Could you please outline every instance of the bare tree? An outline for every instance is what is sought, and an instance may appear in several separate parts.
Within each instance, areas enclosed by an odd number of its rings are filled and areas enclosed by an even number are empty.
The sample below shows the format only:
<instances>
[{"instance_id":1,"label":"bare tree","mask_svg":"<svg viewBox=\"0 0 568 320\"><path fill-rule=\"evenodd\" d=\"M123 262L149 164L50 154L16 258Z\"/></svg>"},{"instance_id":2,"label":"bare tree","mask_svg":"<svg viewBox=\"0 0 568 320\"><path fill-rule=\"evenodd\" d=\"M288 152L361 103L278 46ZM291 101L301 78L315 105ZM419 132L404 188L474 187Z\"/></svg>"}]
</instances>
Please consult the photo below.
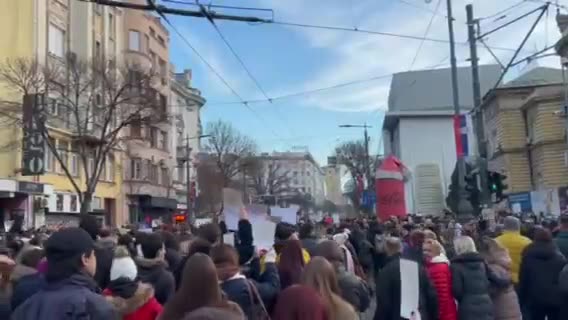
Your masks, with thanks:
<instances>
[{"instance_id":1,"label":"bare tree","mask_svg":"<svg viewBox=\"0 0 568 320\"><path fill-rule=\"evenodd\" d=\"M214 157L216 164L223 180L223 186L228 187L232 181L243 169L242 161L256 152L257 147L255 142L249 137L238 132L231 124L221 121L209 123L206 132L211 136L205 144L204 149Z\"/></svg>"},{"instance_id":2,"label":"bare tree","mask_svg":"<svg viewBox=\"0 0 568 320\"><path fill-rule=\"evenodd\" d=\"M79 196L81 214L85 214L91 211L91 203L102 172L105 171L107 159L119 160L115 153L121 150L126 140L136 133L142 125L155 124L167 121L166 103L153 88L157 84L159 79L152 70L146 70L138 65L123 64L119 66L112 60L97 58L87 61L80 60L71 55L64 61L53 62L43 65L34 60L21 58L4 62L0 67L0 83L10 90L15 99L0 101L0 117L17 125L22 123L22 115L21 96L29 94L43 94L47 97L48 105L47 123L42 133L47 145L47 152L51 153ZM56 144L52 135L55 129L65 134L65 143ZM70 164L69 155L78 158L78 162Z\"/></svg>"},{"instance_id":3,"label":"bare tree","mask_svg":"<svg viewBox=\"0 0 568 320\"><path fill-rule=\"evenodd\" d=\"M337 159L338 163L345 165L350 171L353 177L356 177L360 175L364 175L366 172L366 156L365 145L363 141L349 141L341 144L336 147L335 152Z\"/></svg>"},{"instance_id":4,"label":"bare tree","mask_svg":"<svg viewBox=\"0 0 568 320\"><path fill-rule=\"evenodd\" d=\"M224 184L224 180L216 165L204 163L197 167L197 180L200 191L198 197L199 211L208 213L212 212L216 212L221 205L223 200L222 197Z\"/></svg>"},{"instance_id":5,"label":"bare tree","mask_svg":"<svg viewBox=\"0 0 568 320\"><path fill-rule=\"evenodd\" d=\"M269 195L280 196L293 191L290 187L291 179L291 171L283 167L280 162L273 159L265 159L261 157L255 157L251 162L250 169L247 170L249 183L248 188L253 191L257 195Z\"/></svg>"}]
</instances>

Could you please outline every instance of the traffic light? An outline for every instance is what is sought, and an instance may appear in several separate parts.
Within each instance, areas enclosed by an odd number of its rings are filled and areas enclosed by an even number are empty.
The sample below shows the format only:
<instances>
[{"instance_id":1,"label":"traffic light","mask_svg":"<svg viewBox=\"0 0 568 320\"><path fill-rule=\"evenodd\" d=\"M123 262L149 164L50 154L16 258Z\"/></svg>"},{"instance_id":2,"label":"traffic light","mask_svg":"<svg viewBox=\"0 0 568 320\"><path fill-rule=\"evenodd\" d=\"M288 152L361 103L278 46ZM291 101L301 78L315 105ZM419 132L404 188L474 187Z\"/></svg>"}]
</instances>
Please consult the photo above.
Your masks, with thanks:
<instances>
[{"instance_id":1,"label":"traffic light","mask_svg":"<svg viewBox=\"0 0 568 320\"><path fill-rule=\"evenodd\" d=\"M477 175L473 174L469 174L464 177L465 181L465 186L466 196L470 203L474 209L477 209L479 205L479 190L477 180Z\"/></svg>"},{"instance_id":2,"label":"traffic light","mask_svg":"<svg viewBox=\"0 0 568 320\"><path fill-rule=\"evenodd\" d=\"M496 200L499 201L503 199L503 191L507 189L508 187L504 182L504 180L508 177L504 175L497 172L489 172L488 183L491 194L495 194L496 196Z\"/></svg>"}]
</instances>

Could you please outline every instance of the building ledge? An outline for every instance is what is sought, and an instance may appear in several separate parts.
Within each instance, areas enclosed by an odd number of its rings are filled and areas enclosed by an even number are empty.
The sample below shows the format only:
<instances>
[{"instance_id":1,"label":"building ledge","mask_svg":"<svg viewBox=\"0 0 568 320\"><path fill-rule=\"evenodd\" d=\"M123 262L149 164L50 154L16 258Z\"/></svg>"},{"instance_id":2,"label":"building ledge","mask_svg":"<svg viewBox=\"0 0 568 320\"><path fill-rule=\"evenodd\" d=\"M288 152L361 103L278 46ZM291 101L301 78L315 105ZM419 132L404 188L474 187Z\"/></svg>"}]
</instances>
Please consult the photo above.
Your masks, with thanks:
<instances>
[{"instance_id":1,"label":"building ledge","mask_svg":"<svg viewBox=\"0 0 568 320\"><path fill-rule=\"evenodd\" d=\"M423 110L417 111L388 111L385 115L383 123L383 129L386 130L395 128L398 122L402 118L418 118L441 117L450 117L454 115L454 110L429 110L431 111Z\"/></svg>"}]
</instances>

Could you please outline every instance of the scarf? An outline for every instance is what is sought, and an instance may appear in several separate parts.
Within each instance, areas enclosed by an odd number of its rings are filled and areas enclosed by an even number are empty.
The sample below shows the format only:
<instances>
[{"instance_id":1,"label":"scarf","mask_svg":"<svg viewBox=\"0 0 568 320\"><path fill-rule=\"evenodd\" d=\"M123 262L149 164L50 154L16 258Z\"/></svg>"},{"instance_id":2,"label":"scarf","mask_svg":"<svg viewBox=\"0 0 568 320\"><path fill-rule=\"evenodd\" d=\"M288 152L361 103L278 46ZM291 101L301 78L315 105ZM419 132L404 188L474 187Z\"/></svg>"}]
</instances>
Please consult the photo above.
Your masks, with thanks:
<instances>
[{"instance_id":1,"label":"scarf","mask_svg":"<svg viewBox=\"0 0 568 320\"><path fill-rule=\"evenodd\" d=\"M344 255L344 261L345 267L347 271L354 274L355 272L355 266L354 261L352 255L350 251L345 244L348 238L348 234L344 233L340 233L333 236L333 240L337 243L342 250Z\"/></svg>"}]
</instances>

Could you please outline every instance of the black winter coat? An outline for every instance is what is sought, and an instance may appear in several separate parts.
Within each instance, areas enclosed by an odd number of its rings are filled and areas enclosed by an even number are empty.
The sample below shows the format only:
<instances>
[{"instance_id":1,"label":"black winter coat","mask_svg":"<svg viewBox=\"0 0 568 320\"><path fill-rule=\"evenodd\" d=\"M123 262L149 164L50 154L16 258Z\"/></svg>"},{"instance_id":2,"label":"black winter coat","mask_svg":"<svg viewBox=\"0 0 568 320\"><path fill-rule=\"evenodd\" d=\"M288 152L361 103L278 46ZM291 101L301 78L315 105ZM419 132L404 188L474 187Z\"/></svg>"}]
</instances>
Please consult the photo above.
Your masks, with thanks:
<instances>
[{"instance_id":1,"label":"black winter coat","mask_svg":"<svg viewBox=\"0 0 568 320\"><path fill-rule=\"evenodd\" d=\"M17 308L12 314L12 320L31 320L54 319L77 320L87 319L92 320L107 320L116 319L116 315L111 305L99 294L97 286L93 279L86 275L80 274L76 274L71 277L55 283L50 283L43 289L38 292Z\"/></svg>"},{"instance_id":2,"label":"black winter coat","mask_svg":"<svg viewBox=\"0 0 568 320\"><path fill-rule=\"evenodd\" d=\"M149 259L139 258L135 260L138 267L138 276L140 281L145 283L150 284L154 287L155 297L160 304L164 305L175 292L175 280L173 274L166 269L166 263L159 259Z\"/></svg>"},{"instance_id":3,"label":"black winter coat","mask_svg":"<svg viewBox=\"0 0 568 320\"><path fill-rule=\"evenodd\" d=\"M361 279L354 274L346 271L344 267L342 266L336 270L338 280L338 284L340 288L342 298L353 306L357 312L363 312L369 308L370 304L370 291L366 283Z\"/></svg>"},{"instance_id":4,"label":"black winter coat","mask_svg":"<svg viewBox=\"0 0 568 320\"><path fill-rule=\"evenodd\" d=\"M179 251L178 251L174 249L166 249L165 256L165 261L167 262L168 266L168 270L173 273L177 271L180 267L180 265L182 262L182 257ZM183 266L181 266L181 269L183 269Z\"/></svg>"},{"instance_id":5,"label":"black winter coat","mask_svg":"<svg viewBox=\"0 0 568 320\"><path fill-rule=\"evenodd\" d=\"M37 292L44 288L47 284L45 280L44 275L39 273L23 276L14 286L12 295L11 299L11 303L12 309L15 309L23 303Z\"/></svg>"},{"instance_id":6,"label":"black winter coat","mask_svg":"<svg viewBox=\"0 0 568 320\"><path fill-rule=\"evenodd\" d=\"M401 290L400 255L388 257L385 267L380 272L376 280L376 295L377 305L374 320L401 320L400 314L401 298ZM422 320L438 320L438 302L436 290L431 283L425 270L422 266L418 265L419 275L419 310Z\"/></svg>"},{"instance_id":7,"label":"black winter coat","mask_svg":"<svg viewBox=\"0 0 568 320\"><path fill-rule=\"evenodd\" d=\"M248 279L244 276L225 281L221 285L221 287L228 299L238 304L249 319L255 319L252 317L253 311L251 301L254 301L256 306L258 303L258 297L253 297L248 293L251 293L247 285L247 281L252 285L256 287L259 294L266 308L270 310L280 290L280 281L275 263L266 263L266 269L260 276L259 281Z\"/></svg>"},{"instance_id":8,"label":"black winter coat","mask_svg":"<svg viewBox=\"0 0 568 320\"><path fill-rule=\"evenodd\" d=\"M96 242L95 246L96 264L96 272L94 278L100 288L106 288L110 280L110 272L114 255L114 250L116 245L112 239L101 239Z\"/></svg>"},{"instance_id":9,"label":"black winter coat","mask_svg":"<svg viewBox=\"0 0 568 320\"><path fill-rule=\"evenodd\" d=\"M559 277L562 270L566 264L566 260L554 243L544 243L534 242L524 249L522 258L519 276L519 298L521 305L530 309L534 307L557 307L566 302L561 300L561 295L559 283Z\"/></svg>"},{"instance_id":10,"label":"black winter coat","mask_svg":"<svg viewBox=\"0 0 568 320\"><path fill-rule=\"evenodd\" d=\"M459 255L453 258L450 266L452 274L452 289L454 297L458 303L458 320L493 320L494 318L492 301L490 295L490 289L489 270L483 258L477 253L472 252Z\"/></svg>"}]
</instances>

